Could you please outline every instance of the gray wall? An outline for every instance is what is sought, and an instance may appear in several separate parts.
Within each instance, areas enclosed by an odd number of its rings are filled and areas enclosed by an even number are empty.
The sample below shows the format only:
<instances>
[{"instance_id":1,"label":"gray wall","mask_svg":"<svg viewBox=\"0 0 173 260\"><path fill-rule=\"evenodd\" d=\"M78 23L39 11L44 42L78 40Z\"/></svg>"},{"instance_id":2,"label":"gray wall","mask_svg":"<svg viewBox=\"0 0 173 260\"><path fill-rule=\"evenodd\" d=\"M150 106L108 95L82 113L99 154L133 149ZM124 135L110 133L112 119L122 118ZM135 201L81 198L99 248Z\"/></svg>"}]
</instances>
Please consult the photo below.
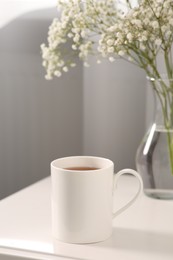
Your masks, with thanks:
<instances>
[{"instance_id":1,"label":"gray wall","mask_svg":"<svg viewBox=\"0 0 173 260\"><path fill-rule=\"evenodd\" d=\"M84 154L108 157L114 161L116 170L126 167L135 167L135 153L145 131L145 75L141 70L122 60L112 64L106 61L100 65L96 65L94 57L91 61L91 67L83 69L81 64L61 78L48 81L44 80L44 70L41 65L40 44L46 41L48 27L52 20L57 14L54 9L31 12L22 16L0 29L0 129L0 199L50 174L49 165L53 159L63 156Z\"/></svg>"},{"instance_id":2,"label":"gray wall","mask_svg":"<svg viewBox=\"0 0 173 260\"><path fill-rule=\"evenodd\" d=\"M40 44L46 41L48 27L52 19L57 13L53 10L46 11L44 10L30 13L20 17L7 25L0 30L0 198L8 195L13 192L42 178L49 175L49 165L52 160L59 157L83 153L82 152L82 69L81 65L65 76L65 77L58 80L48 81L44 80L44 70L41 65Z\"/></svg>"},{"instance_id":3,"label":"gray wall","mask_svg":"<svg viewBox=\"0 0 173 260\"><path fill-rule=\"evenodd\" d=\"M145 97L146 93L145 82L145 75L143 71L127 62L122 60L118 60L113 63L106 61L99 65L96 65L96 61L93 57L90 61L91 67L85 69L84 78L84 153L108 157L114 161L116 171L122 168L127 167L135 168L135 156L137 148L145 131Z\"/></svg>"}]
</instances>

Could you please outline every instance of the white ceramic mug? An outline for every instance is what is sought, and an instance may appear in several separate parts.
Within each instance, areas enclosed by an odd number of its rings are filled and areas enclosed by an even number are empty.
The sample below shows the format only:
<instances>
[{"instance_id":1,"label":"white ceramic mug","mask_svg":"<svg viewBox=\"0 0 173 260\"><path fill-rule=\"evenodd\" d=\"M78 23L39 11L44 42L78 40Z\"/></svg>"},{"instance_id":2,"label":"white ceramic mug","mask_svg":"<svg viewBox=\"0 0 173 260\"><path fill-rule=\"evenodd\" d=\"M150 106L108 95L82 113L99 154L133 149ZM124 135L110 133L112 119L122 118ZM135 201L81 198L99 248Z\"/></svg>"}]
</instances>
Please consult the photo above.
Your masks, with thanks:
<instances>
[{"instance_id":1,"label":"white ceramic mug","mask_svg":"<svg viewBox=\"0 0 173 260\"><path fill-rule=\"evenodd\" d=\"M51 164L52 204L52 227L53 235L55 238L64 242L73 243L90 243L104 240L111 236L112 230L112 219L130 206L135 201L142 191L143 185L140 175L135 171L131 169L125 169L120 171L116 174L114 174L114 165L112 161L108 159L98 157L86 156L75 156L73 157L67 157L54 160ZM121 175L126 173L134 175L139 180L139 187L133 199L116 212L113 212L113 193L118 179ZM94 169L83 170L78 167L85 167L98 168Z\"/></svg>"}]
</instances>

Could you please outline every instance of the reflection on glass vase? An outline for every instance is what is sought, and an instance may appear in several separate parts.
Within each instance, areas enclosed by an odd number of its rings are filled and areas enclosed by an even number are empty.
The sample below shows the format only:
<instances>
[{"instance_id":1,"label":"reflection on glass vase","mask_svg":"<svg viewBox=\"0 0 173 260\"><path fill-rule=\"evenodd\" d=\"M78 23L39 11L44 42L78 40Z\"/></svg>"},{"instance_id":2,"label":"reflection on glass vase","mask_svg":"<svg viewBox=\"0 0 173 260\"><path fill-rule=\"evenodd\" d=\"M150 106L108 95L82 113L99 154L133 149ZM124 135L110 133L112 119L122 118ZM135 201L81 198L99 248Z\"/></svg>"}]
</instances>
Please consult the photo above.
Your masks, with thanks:
<instances>
[{"instance_id":1,"label":"reflection on glass vase","mask_svg":"<svg viewBox=\"0 0 173 260\"><path fill-rule=\"evenodd\" d=\"M155 105L155 112L154 121L150 129L143 139L137 151L136 158L136 166L138 171L141 175L144 183L144 193L148 196L155 198L162 199L173 199L173 92L170 91L173 85L173 80L169 79L158 79L148 78L148 81L153 90Z\"/></svg>"}]
</instances>

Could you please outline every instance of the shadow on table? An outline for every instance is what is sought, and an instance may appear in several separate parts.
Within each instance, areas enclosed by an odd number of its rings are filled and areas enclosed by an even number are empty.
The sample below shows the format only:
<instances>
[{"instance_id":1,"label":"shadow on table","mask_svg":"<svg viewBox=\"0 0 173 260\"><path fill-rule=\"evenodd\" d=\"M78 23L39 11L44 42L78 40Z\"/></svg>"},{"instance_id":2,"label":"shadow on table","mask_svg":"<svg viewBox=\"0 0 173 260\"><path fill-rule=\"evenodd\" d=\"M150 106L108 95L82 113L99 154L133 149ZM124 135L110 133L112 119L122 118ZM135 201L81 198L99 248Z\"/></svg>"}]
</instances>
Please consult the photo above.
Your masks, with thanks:
<instances>
[{"instance_id":1,"label":"shadow on table","mask_svg":"<svg viewBox=\"0 0 173 260\"><path fill-rule=\"evenodd\" d=\"M108 239L104 241L99 243L93 244L94 247L110 248L115 249L121 249L133 251L138 251L151 253L164 254L170 255L171 253L173 256L173 243L172 245L173 238L173 234L169 234L142 230L138 230L118 228L114 228L112 236Z\"/></svg>"}]
</instances>

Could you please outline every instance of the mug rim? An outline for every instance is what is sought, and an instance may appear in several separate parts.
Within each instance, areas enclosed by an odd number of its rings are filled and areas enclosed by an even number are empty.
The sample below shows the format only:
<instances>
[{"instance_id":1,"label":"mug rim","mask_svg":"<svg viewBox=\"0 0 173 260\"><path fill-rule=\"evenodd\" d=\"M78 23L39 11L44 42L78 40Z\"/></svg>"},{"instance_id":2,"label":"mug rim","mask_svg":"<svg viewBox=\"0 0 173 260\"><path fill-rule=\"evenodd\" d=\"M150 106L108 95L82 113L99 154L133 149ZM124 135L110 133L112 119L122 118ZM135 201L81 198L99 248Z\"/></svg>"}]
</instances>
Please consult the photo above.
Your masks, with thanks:
<instances>
[{"instance_id":1,"label":"mug rim","mask_svg":"<svg viewBox=\"0 0 173 260\"><path fill-rule=\"evenodd\" d=\"M110 159L102 157L96 156L87 156L83 155L81 156L71 156L61 157L56 159L51 162L51 167L58 170L63 170L65 172L73 172L77 173L92 172L96 172L107 169L111 167L114 167L114 163ZM95 166L96 168L98 167L98 169L90 170L80 170L66 169L60 166L55 165L56 163L61 162L61 163L66 160L70 160L71 159L88 159L100 161L105 162L105 166ZM70 167L77 167L76 165L74 166L68 166ZM94 166L90 166L93 167L95 167ZM84 165L83 166L84 168Z\"/></svg>"}]
</instances>

